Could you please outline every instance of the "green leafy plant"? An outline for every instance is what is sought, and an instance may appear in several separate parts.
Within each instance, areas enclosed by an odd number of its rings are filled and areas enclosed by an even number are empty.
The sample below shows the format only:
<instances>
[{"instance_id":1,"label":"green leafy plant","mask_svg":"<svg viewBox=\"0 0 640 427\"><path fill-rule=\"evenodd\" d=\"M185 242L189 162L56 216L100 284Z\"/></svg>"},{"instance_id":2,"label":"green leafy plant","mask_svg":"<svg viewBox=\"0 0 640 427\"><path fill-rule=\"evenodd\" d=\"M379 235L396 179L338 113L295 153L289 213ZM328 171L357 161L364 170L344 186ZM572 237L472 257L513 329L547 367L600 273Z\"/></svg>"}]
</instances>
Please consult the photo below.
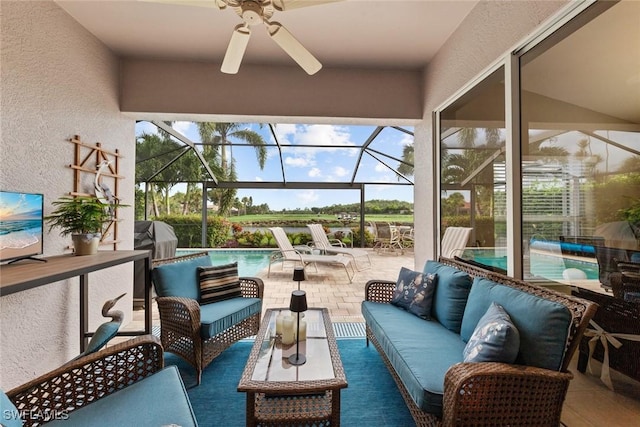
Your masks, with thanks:
<instances>
[{"instance_id":1,"label":"green leafy plant","mask_svg":"<svg viewBox=\"0 0 640 427\"><path fill-rule=\"evenodd\" d=\"M112 210L126 205L116 204L105 205L98 198L82 196L84 197L62 197L51 204L57 208L51 214L43 217L49 226L49 232L54 228L59 228L62 236L74 234L98 234L102 233L104 225L113 219Z\"/></svg>"}]
</instances>

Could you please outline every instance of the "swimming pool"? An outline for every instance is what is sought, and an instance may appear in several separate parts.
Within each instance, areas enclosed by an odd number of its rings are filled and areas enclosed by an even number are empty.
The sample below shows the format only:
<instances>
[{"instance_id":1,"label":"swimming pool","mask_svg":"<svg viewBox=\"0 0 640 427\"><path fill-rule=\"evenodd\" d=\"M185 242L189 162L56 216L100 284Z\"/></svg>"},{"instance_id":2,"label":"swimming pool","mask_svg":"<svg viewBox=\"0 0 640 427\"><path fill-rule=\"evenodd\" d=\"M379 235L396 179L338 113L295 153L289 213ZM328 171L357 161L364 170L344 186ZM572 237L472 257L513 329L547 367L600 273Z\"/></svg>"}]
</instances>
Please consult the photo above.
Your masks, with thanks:
<instances>
[{"instance_id":1,"label":"swimming pool","mask_svg":"<svg viewBox=\"0 0 640 427\"><path fill-rule=\"evenodd\" d=\"M597 280L599 271L597 262L595 259L591 262L587 260L581 260L549 254L541 253L537 251L531 251L528 260L528 272L525 264L525 276L527 272L534 277L541 277L550 280L563 280L563 270L570 268L579 269L585 273L587 279ZM463 254L463 258L467 258L488 265L501 268L506 270L507 266L506 249L500 248L466 248Z\"/></svg>"},{"instance_id":2,"label":"swimming pool","mask_svg":"<svg viewBox=\"0 0 640 427\"><path fill-rule=\"evenodd\" d=\"M176 256L208 250L213 265L220 265L234 262L238 262L238 272L239 276L248 277L256 277L260 271L268 267L270 254L275 250L233 249L180 249L176 251Z\"/></svg>"}]
</instances>

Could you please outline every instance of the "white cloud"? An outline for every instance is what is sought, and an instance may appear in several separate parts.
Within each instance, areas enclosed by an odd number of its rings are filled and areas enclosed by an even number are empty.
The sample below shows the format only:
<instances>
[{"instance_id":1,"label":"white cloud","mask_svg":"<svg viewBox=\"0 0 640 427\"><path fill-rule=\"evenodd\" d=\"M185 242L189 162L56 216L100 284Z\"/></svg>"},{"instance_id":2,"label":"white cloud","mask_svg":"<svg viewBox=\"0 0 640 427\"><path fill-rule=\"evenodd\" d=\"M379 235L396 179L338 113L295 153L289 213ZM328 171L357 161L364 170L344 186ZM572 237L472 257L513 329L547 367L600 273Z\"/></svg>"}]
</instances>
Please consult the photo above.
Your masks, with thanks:
<instances>
[{"instance_id":1,"label":"white cloud","mask_svg":"<svg viewBox=\"0 0 640 427\"><path fill-rule=\"evenodd\" d=\"M258 176L256 176L254 180L260 182L264 181L263 180L262 177Z\"/></svg>"},{"instance_id":2,"label":"white cloud","mask_svg":"<svg viewBox=\"0 0 640 427\"><path fill-rule=\"evenodd\" d=\"M172 127L178 132L184 135L186 135L190 128L196 125L192 122L186 121L175 121L177 122L173 122Z\"/></svg>"},{"instance_id":3,"label":"white cloud","mask_svg":"<svg viewBox=\"0 0 640 427\"><path fill-rule=\"evenodd\" d=\"M298 167L300 168L314 166L316 162L312 159L301 157L293 157L289 156L284 159L284 163L288 166L293 167Z\"/></svg>"},{"instance_id":4,"label":"white cloud","mask_svg":"<svg viewBox=\"0 0 640 427\"><path fill-rule=\"evenodd\" d=\"M351 146L356 145L350 140L351 136L347 127L330 125L310 125L302 126L299 132L296 132L294 139L294 143L307 145L342 146Z\"/></svg>"},{"instance_id":5,"label":"white cloud","mask_svg":"<svg viewBox=\"0 0 640 427\"><path fill-rule=\"evenodd\" d=\"M318 192L317 194L315 190L304 190L306 191L301 191L296 193L296 197L300 203L300 204L304 206L308 206L315 202L319 200L319 197Z\"/></svg>"},{"instance_id":6,"label":"white cloud","mask_svg":"<svg viewBox=\"0 0 640 427\"><path fill-rule=\"evenodd\" d=\"M290 143L290 137L295 135L297 128L296 124L276 124L274 127L274 132L280 143ZM276 142L272 138L272 142Z\"/></svg>"},{"instance_id":7,"label":"white cloud","mask_svg":"<svg viewBox=\"0 0 640 427\"><path fill-rule=\"evenodd\" d=\"M333 169L333 174L337 176L338 177L343 177L349 175L350 172L345 168L340 166L338 166Z\"/></svg>"},{"instance_id":8,"label":"white cloud","mask_svg":"<svg viewBox=\"0 0 640 427\"><path fill-rule=\"evenodd\" d=\"M383 164L382 163L378 162L374 168L376 172L380 173L389 172L389 168Z\"/></svg>"},{"instance_id":9,"label":"white cloud","mask_svg":"<svg viewBox=\"0 0 640 427\"><path fill-rule=\"evenodd\" d=\"M309 171L308 176L311 177L316 178L322 176L322 173L320 169L315 167Z\"/></svg>"},{"instance_id":10,"label":"white cloud","mask_svg":"<svg viewBox=\"0 0 640 427\"><path fill-rule=\"evenodd\" d=\"M402 138L399 140L399 144L402 148L403 147L407 145L413 145L414 141L414 137L411 135L407 134L403 134Z\"/></svg>"},{"instance_id":11,"label":"white cloud","mask_svg":"<svg viewBox=\"0 0 640 427\"><path fill-rule=\"evenodd\" d=\"M142 133L151 134L156 134L158 133L158 129L156 126L149 122L145 121L141 121L137 123L136 124L136 135L141 135Z\"/></svg>"}]
</instances>

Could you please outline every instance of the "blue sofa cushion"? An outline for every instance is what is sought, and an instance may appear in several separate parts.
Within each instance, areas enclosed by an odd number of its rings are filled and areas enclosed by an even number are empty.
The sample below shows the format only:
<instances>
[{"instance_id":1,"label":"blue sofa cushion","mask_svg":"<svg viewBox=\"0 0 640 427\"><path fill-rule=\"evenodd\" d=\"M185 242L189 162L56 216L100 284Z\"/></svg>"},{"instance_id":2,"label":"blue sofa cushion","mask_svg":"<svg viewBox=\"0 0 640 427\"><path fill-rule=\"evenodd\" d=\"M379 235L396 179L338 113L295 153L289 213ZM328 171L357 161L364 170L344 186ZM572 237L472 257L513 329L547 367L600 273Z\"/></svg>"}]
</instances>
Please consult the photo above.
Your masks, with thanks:
<instances>
[{"instance_id":1,"label":"blue sofa cushion","mask_svg":"<svg viewBox=\"0 0 640 427\"><path fill-rule=\"evenodd\" d=\"M201 326L201 338L206 339L213 337L231 327L239 323L243 320L257 313L260 313L262 308L262 300L258 298L251 298L238 297L230 299L200 306Z\"/></svg>"},{"instance_id":2,"label":"blue sofa cushion","mask_svg":"<svg viewBox=\"0 0 640 427\"><path fill-rule=\"evenodd\" d=\"M199 300L199 288L198 267L205 266L211 266L211 260L209 256L202 256L190 260L157 266L152 271L152 277L155 289L158 296L163 297L171 296L176 297L182 297Z\"/></svg>"},{"instance_id":3,"label":"blue sofa cushion","mask_svg":"<svg viewBox=\"0 0 640 427\"><path fill-rule=\"evenodd\" d=\"M125 426L161 426L174 424L184 427L198 425L178 370L175 366L169 366L146 378L127 387L68 414L68 419L62 419L51 422L46 426L83 426L102 427Z\"/></svg>"},{"instance_id":4,"label":"blue sofa cushion","mask_svg":"<svg viewBox=\"0 0 640 427\"><path fill-rule=\"evenodd\" d=\"M236 297L242 296L242 292L238 275L238 263L234 262L228 264L205 267L198 267L200 294L200 304L206 304Z\"/></svg>"},{"instance_id":5,"label":"blue sofa cushion","mask_svg":"<svg viewBox=\"0 0 640 427\"><path fill-rule=\"evenodd\" d=\"M555 370L559 370L563 362L566 343L572 321L572 314L564 305L500 284L485 278L475 278L469 297L469 301L465 310L461 331L461 337L465 342L469 340L480 319L488 309L492 302L500 304L509 314L520 335L520 350L515 363Z\"/></svg>"},{"instance_id":6,"label":"blue sofa cushion","mask_svg":"<svg viewBox=\"0 0 640 427\"><path fill-rule=\"evenodd\" d=\"M436 261L428 261L425 266L424 271L427 274L437 274L438 280L434 295L431 315L448 329L456 333L460 333L460 329L469 293L472 283L472 279L468 274L457 269L443 264Z\"/></svg>"},{"instance_id":7,"label":"blue sofa cushion","mask_svg":"<svg viewBox=\"0 0 640 427\"><path fill-rule=\"evenodd\" d=\"M434 290L436 285L437 275L433 274L425 274L422 272L418 272L402 267L399 274L391 304L398 306L424 319L430 319L431 308Z\"/></svg>"},{"instance_id":8,"label":"blue sofa cushion","mask_svg":"<svg viewBox=\"0 0 640 427\"><path fill-rule=\"evenodd\" d=\"M488 310L479 321L463 352L464 362L499 362L512 364L515 361L518 354L520 342L518 330L513 324L508 314L502 306L492 302Z\"/></svg>"},{"instance_id":9,"label":"blue sofa cushion","mask_svg":"<svg viewBox=\"0 0 640 427\"><path fill-rule=\"evenodd\" d=\"M13 403L3 391L0 391L0 425L7 427L21 427L23 424L19 413L17 409Z\"/></svg>"},{"instance_id":10,"label":"blue sofa cushion","mask_svg":"<svg viewBox=\"0 0 640 427\"><path fill-rule=\"evenodd\" d=\"M368 301L363 301L362 306L362 314L403 383L407 389L413 401L424 411L438 415L442 413L445 374L451 366L463 360L462 353L465 346L459 335L447 329L437 322L422 319L393 305Z\"/></svg>"}]
</instances>

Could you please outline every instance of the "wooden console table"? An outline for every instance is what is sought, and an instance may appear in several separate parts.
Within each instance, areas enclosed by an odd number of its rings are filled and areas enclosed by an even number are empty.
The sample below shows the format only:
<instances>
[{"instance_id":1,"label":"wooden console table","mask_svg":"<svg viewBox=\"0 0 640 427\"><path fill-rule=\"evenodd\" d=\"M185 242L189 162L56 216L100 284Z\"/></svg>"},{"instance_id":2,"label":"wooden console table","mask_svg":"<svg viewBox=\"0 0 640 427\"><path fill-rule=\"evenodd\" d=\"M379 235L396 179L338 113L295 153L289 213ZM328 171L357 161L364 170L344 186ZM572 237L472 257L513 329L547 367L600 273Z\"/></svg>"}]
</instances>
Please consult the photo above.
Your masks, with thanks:
<instances>
[{"instance_id":1,"label":"wooden console table","mask_svg":"<svg viewBox=\"0 0 640 427\"><path fill-rule=\"evenodd\" d=\"M13 264L0 266L0 296L4 296L78 276L80 281L80 352L84 351L89 338L94 334L88 331L88 277L89 273L129 262L144 260L145 276L145 331L118 332L118 335L131 336L146 334L150 334L152 329L151 286L150 270L151 266L151 252L147 250L119 250L117 251L100 251L94 255L83 256L63 255L42 258L48 262L35 262L25 261ZM131 290L133 291L133 279Z\"/></svg>"}]
</instances>

